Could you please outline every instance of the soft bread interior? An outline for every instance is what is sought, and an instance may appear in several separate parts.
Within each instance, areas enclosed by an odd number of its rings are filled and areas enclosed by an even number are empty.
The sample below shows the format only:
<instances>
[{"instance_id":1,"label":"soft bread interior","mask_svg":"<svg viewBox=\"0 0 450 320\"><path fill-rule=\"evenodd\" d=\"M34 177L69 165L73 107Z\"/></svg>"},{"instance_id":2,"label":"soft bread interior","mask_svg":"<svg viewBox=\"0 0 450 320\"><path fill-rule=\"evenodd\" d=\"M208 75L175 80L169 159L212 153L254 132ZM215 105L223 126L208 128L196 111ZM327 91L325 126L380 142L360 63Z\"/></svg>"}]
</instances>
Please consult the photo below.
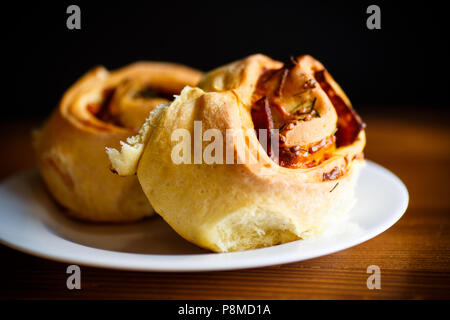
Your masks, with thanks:
<instances>
[{"instance_id":1,"label":"soft bread interior","mask_svg":"<svg viewBox=\"0 0 450 320\"><path fill-rule=\"evenodd\" d=\"M301 239L296 233L296 228L293 222L286 217L256 208L254 211L243 213L237 212L228 216L219 223L215 228L217 239L216 244L219 248L220 252L238 251L271 246Z\"/></svg>"},{"instance_id":2,"label":"soft bread interior","mask_svg":"<svg viewBox=\"0 0 450 320\"><path fill-rule=\"evenodd\" d=\"M151 127L155 122L156 124L158 118L169 105L170 104L160 104L151 111L149 116L142 126L138 134L128 138L126 142L120 141L121 147L120 151L114 148L106 148L106 152L111 163L111 168L118 174L122 176L132 175L136 173L138 163L144 148L146 142L149 136Z\"/></svg>"}]
</instances>

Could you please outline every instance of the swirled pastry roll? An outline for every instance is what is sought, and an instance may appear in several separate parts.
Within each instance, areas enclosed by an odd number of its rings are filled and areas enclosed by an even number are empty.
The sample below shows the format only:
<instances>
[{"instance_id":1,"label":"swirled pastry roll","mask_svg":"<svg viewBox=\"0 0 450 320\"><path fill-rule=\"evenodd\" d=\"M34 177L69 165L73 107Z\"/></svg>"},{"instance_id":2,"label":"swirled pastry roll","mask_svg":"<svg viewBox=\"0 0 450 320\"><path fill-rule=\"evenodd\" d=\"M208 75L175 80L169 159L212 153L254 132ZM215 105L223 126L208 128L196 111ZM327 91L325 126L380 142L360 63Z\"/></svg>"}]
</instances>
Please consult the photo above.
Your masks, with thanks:
<instances>
[{"instance_id":1,"label":"swirled pastry roll","mask_svg":"<svg viewBox=\"0 0 450 320\"><path fill-rule=\"evenodd\" d=\"M150 203L174 230L190 242L217 252L237 251L268 246L311 237L321 234L335 221L340 219L353 203L355 183L359 169L364 162L362 153L365 143L364 125L353 109L349 100L321 63L308 55L282 63L261 55L254 55L215 70L205 75L196 88L186 87L171 104L163 105L154 110L138 135L129 141L122 151L110 150L109 155L113 166L119 174L127 175L135 172ZM130 147L143 151L132 155L125 151ZM200 128L204 135L198 135Z\"/></svg>"},{"instance_id":2,"label":"swirled pastry roll","mask_svg":"<svg viewBox=\"0 0 450 320\"><path fill-rule=\"evenodd\" d=\"M174 94L178 94L184 86L197 84L201 77L201 73L185 66L167 63L139 62L110 73L103 67L94 68L77 81L64 95L57 108L43 127L34 134L34 145L41 174L50 192L59 203L69 209L68 213L74 217L85 220L104 222L118 222L133 221L152 214L153 210L145 196L135 176L120 177L111 172L109 162L104 150L106 146L119 146L119 142L136 133L150 112L156 105L172 100Z\"/></svg>"}]
</instances>

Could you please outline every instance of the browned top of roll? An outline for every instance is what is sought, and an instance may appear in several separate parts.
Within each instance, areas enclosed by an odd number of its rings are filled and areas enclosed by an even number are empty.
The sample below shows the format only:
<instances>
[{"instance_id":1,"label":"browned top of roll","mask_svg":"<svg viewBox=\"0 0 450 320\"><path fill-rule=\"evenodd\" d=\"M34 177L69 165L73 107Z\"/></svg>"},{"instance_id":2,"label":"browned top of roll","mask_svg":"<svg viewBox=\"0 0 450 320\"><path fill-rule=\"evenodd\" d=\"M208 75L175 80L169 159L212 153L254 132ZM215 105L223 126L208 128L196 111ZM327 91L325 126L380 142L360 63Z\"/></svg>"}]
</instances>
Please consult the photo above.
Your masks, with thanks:
<instances>
[{"instance_id":1,"label":"browned top of roll","mask_svg":"<svg viewBox=\"0 0 450 320\"><path fill-rule=\"evenodd\" d=\"M151 110L159 104L168 102L173 99L173 95L179 94L186 85L195 86L202 76L201 72L183 65L159 62L138 62L112 72L110 72L103 67L97 67L88 72L73 85L65 94L59 106L59 110L63 117L67 118L75 125L85 130L101 132L122 131L128 131L133 134L143 123Z\"/></svg>"}]
</instances>

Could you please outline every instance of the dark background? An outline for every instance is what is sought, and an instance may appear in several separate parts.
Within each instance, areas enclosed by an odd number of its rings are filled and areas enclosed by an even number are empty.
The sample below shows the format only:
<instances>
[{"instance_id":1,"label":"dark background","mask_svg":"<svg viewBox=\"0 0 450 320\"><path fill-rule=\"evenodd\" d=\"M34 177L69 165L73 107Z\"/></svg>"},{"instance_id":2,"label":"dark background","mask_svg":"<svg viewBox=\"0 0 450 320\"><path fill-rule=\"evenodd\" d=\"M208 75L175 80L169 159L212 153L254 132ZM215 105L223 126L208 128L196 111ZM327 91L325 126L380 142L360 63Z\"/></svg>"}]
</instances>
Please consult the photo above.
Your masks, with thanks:
<instances>
[{"instance_id":1,"label":"dark background","mask_svg":"<svg viewBox=\"0 0 450 320\"><path fill-rule=\"evenodd\" d=\"M332 2L306 1L285 2L279 1L263 2L192 2L152 1L138 2L124 1L119 4L109 2L63 1L58 3L36 4L15 3L13 10L3 11L3 16L11 20L7 30L8 52L11 56L5 64L7 68L12 68L14 80L13 108L2 108L3 118L46 115L53 109L66 88L91 67L101 64L109 68L117 68L137 60L159 60L183 63L205 71L254 53L263 53L277 59L285 60L291 55L311 54L322 62L347 93L358 111L375 110L384 113L394 109L418 107L417 118L423 113L446 111L449 104L446 100L448 85L448 19L443 2L358 2L336 1ZM66 25L66 7L71 4L78 4L81 9L81 30L67 30ZM381 30L368 30L366 26L366 7L375 3L381 7Z\"/></svg>"}]
</instances>

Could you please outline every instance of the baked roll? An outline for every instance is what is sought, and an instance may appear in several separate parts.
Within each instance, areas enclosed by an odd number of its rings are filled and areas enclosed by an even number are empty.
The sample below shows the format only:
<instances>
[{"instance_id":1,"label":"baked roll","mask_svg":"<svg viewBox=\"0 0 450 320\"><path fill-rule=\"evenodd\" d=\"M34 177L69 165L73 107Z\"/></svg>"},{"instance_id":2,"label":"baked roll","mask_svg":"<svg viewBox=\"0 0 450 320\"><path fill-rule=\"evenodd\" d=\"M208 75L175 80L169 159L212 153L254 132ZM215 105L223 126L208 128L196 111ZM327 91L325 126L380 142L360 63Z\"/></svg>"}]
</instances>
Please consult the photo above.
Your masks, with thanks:
<instances>
[{"instance_id":1,"label":"baked roll","mask_svg":"<svg viewBox=\"0 0 450 320\"><path fill-rule=\"evenodd\" d=\"M50 192L61 205L67 208L70 215L83 220L102 222L120 222L133 221L153 214L153 210L145 196L135 176L120 177L111 172L109 162L104 150L106 146L119 146L119 142L136 133L152 109L158 104L168 102L187 85L196 85L201 77L201 72L181 65L167 63L139 62L110 73L103 67L97 67L87 73L65 92L58 107L41 129L35 132L33 141L41 174Z\"/></svg>"},{"instance_id":2,"label":"baked roll","mask_svg":"<svg viewBox=\"0 0 450 320\"><path fill-rule=\"evenodd\" d=\"M309 56L304 56L282 63L261 55L254 55L209 72L204 77L196 88L186 87L173 102L156 108L138 134L123 145L122 151L109 149L108 153L113 167L122 176L136 173L143 190L154 208L175 231L190 242L217 252L237 251L269 246L320 235L332 224L343 217L354 202L354 190L358 172L363 162L363 150L365 143L364 124L351 106L349 99L320 62ZM200 127L204 136L197 135Z\"/></svg>"}]
</instances>

